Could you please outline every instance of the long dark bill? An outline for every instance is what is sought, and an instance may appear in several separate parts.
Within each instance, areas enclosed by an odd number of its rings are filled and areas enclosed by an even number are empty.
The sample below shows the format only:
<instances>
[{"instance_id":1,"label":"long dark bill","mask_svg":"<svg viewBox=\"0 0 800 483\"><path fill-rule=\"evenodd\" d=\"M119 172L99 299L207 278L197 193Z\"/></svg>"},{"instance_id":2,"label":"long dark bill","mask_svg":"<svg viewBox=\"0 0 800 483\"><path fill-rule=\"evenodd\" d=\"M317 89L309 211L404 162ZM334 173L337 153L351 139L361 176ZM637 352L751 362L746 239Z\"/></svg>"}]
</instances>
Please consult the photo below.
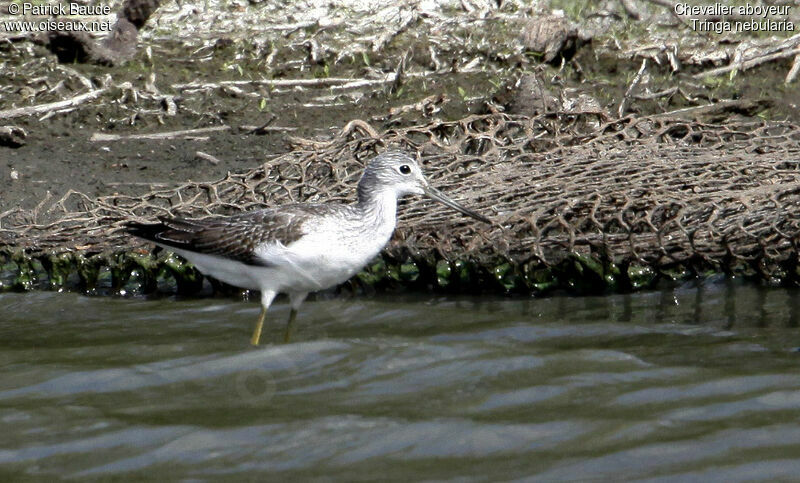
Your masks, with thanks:
<instances>
[{"instance_id":1,"label":"long dark bill","mask_svg":"<svg viewBox=\"0 0 800 483\"><path fill-rule=\"evenodd\" d=\"M432 187L428 186L424 188L425 195L434 200L439 202L464 214L480 221L487 223L492 223L489 219L473 211L466 208L449 198L440 191Z\"/></svg>"}]
</instances>

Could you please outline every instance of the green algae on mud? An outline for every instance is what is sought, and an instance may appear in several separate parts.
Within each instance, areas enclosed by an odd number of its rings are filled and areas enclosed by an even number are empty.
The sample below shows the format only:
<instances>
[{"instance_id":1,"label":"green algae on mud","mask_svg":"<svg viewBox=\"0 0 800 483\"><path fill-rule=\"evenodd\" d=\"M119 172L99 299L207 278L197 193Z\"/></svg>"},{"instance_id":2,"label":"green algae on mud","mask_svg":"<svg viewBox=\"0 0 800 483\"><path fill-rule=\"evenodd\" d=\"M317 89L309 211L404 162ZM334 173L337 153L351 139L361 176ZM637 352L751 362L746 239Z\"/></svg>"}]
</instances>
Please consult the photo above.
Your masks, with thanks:
<instances>
[{"instance_id":1,"label":"green algae on mud","mask_svg":"<svg viewBox=\"0 0 800 483\"><path fill-rule=\"evenodd\" d=\"M509 260L446 259L407 253L403 257L384 252L348 281L333 291L368 294L403 291L451 294L543 295L559 292L585 295L623 293L679 284L694 279L712 278L723 273L733 277L763 281L763 276L755 267L740 263L726 269L702 264L680 264L657 268L626 263L617 264L598 256L573 253L559 262L548 265L540 262L517 263ZM190 264L171 252L160 250L150 253L138 251L123 251L88 254L77 252L30 256L20 250L6 250L0 251L0 292L42 290L69 291L98 295L171 295L188 296L213 293L228 294L246 292L211 279L204 285L205 277ZM795 286L800 280L800 267L778 271L766 283L772 286Z\"/></svg>"}]
</instances>

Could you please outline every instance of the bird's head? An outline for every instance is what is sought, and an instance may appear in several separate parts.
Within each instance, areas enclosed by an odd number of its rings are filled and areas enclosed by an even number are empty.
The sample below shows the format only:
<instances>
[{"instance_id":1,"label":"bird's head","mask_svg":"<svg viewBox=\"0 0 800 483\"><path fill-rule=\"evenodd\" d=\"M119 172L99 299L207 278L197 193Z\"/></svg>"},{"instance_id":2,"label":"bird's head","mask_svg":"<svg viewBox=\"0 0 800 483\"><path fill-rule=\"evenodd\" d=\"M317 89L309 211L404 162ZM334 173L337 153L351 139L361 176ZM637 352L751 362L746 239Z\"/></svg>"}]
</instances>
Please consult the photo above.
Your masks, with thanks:
<instances>
[{"instance_id":1,"label":"bird's head","mask_svg":"<svg viewBox=\"0 0 800 483\"><path fill-rule=\"evenodd\" d=\"M492 223L488 219L460 205L429 184L417 162L407 153L400 151L387 151L377 156L370 161L359 184L358 190L360 199L364 199L377 192L390 190L398 198L411 194L423 195L483 222Z\"/></svg>"}]
</instances>

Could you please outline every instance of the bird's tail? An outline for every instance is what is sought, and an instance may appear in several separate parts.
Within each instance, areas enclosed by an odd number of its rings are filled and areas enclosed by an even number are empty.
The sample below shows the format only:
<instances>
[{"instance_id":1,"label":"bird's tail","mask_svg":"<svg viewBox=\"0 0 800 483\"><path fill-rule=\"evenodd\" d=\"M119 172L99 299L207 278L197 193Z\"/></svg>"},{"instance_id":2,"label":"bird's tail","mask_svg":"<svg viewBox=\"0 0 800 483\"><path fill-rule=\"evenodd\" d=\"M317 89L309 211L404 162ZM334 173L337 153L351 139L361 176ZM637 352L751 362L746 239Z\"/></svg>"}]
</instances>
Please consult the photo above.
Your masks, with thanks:
<instances>
[{"instance_id":1,"label":"bird's tail","mask_svg":"<svg viewBox=\"0 0 800 483\"><path fill-rule=\"evenodd\" d=\"M160 223L148 224L133 222L129 222L125 224L125 230L133 236L153 242L178 248L185 248L192 243L192 239L200 227L197 226L188 221L175 218L159 217Z\"/></svg>"}]
</instances>

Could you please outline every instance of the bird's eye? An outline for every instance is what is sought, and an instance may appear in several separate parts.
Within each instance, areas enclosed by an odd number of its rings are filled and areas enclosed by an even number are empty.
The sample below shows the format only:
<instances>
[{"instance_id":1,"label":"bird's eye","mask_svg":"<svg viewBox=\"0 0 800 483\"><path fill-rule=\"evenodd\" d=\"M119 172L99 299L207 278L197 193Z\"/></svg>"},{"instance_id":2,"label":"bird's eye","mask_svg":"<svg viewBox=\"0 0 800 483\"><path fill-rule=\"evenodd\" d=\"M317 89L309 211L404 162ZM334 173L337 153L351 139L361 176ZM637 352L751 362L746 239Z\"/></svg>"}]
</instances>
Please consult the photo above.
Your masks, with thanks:
<instances>
[{"instance_id":1,"label":"bird's eye","mask_svg":"<svg viewBox=\"0 0 800 483\"><path fill-rule=\"evenodd\" d=\"M411 173L411 169L410 166L406 165L401 165L398 169L401 174L407 175Z\"/></svg>"}]
</instances>

